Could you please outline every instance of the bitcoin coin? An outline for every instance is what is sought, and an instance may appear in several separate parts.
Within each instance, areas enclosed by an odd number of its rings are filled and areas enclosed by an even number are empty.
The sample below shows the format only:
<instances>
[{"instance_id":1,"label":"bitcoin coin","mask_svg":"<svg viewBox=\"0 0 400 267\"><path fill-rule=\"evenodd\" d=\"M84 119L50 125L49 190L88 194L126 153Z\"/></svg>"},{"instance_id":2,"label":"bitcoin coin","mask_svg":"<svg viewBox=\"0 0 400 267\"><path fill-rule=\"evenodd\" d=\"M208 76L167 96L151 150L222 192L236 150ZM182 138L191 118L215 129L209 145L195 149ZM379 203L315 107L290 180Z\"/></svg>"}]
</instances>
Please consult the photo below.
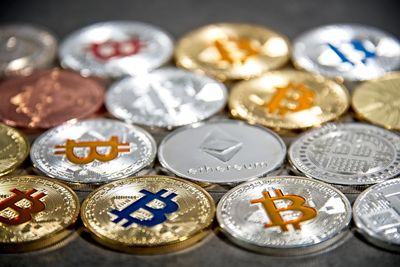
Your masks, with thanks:
<instances>
[{"instance_id":1,"label":"bitcoin coin","mask_svg":"<svg viewBox=\"0 0 400 267\"><path fill-rule=\"evenodd\" d=\"M91 194L82 205L81 217L84 224L90 231L95 239L106 246L123 251L141 253L164 253L184 248L198 241L208 234L215 212L214 201L208 193L197 185L175 178L164 176L144 176L128 178L113 182L103 186Z\"/></svg>"},{"instance_id":2,"label":"bitcoin coin","mask_svg":"<svg viewBox=\"0 0 400 267\"><path fill-rule=\"evenodd\" d=\"M72 124L64 124L60 126L49 130L37 138L33 143L30 156L34 166L37 170L46 175L68 183L72 186L89 187L108 182L125 177L138 174L153 164L156 152L156 145L154 139L145 131L138 127L114 120L106 119L93 119L89 120L85 120Z\"/></svg>"},{"instance_id":3,"label":"bitcoin coin","mask_svg":"<svg viewBox=\"0 0 400 267\"><path fill-rule=\"evenodd\" d=\"M371 242L379 246L393 250L400 251L400 178L396 179L392 179L375 185L369 188L359 195L354 204L353 211L354 221L357 227L358 231L362 233Z\"/></svg>"},{"instance_id":4,"label":"bitcoin coin","mask_svg":"<svg viewBox=\"0 0 400 267\"><path fill-rule=\"evenodd\" d=\"M29 143L25 136L18 131L12 128L0 123L0 176L8 174L14 171L25 159L28 155L29 151Z\"/></svg>"},{"instance_id":5,"label":"bitcoin coin","mask_svg":"<svg viewBox=\"0 0 400 267\"><path fill-rule=\"evenodd\" d=\"M304 33L294 40L292 59L295 65L301 68L311 72L334 78L341 77L348 81L369 80L380 76L387 72L400 68L400 43L397 38L390 34L376 28L359 25L342 24L324 26L313 29Z\"/></svg>"},{"instance_id":6,"label":"bitcoin coin","mask_svg":"<svg viewBox=\"0 0 400 267\"><path fill-rule=\"evenodd\" d=\"M44 177L24 175L23 176L3 177L0 180L0 251L13 252L31 250L48 246L59 241L72 233L71 225L77 220L79 212L79 201L75 193L65 185Z\"/></svg>"},{"instance_id":7,"label":"bitcoin coin","mask_svg":"<svg viewBox=\"0 0 400 267\"><path fill-rule=\"evenodd\" d=\"M164 168L175 175L203 183L217 183L226 184L243 182L254 178L264 176L272 172L279 170L283 164L286 156L286 147L282 139L275 133L265 128L257 126L249 125L243 122L231 120L220 120L222 121L207 122L180 128L171 133L163 139L159 147L158 156L159 161Z\"/></svg>"},{"instance_id":8,"label":"bitcoin coin","mask_svg":"<svg viewBox=\"0 0 400 267\"><path fill-rule=\"evenodd\" d=\"M347 123L343 124L329 124L317 129L307 132L291 144L288 155L289 161L296 170L308 177L314 178L325 182L344 185L369 185L395 177L400 174L400 137L396 134L381 128L370 125L358 123Z\"/></svg>"},{"instance_id":9,"label":"bitcoin coin","mask_svg":"<svg viewBox=\"0 0 400 267\"><path fill-rule=\"evenodd\" d=\"M222 197L217 207L217 219L224 234L231 240L238 245L248 249L264 253L283 255L297 255L311 253L333 246L346 235L351 218L351 206L348 200L339 190L324 183L304 177L286 176L260 178L240 185L234 188Z\"/></svg>"},{"instance_id":10,"label":"bitcoin coin","mask_svg":"<svg viewBox=\"0 0 400 267\"><path fill-rule=\"evenodd\" d=\"M194 70L202 72L224 81L229 80L246 79L260 75L264 72L282 67L288 61L290 52L290 47L288 39L284 36L267 28L257 25L233 23L220 23L205 26L189 33L179 40L175 52L175 56L177 65L190 70Z\"/></svg>"},{"instance_id":11,"label":"bitcoin coin","mask_svg":"<svg viewBox=\"0 0 400 267\"><path fill-rule=\"evenodd\" d=\"M224 85L206 76L174 68L165 68L153 72L147 75L143 75L124 79L117 82L108 90L105 103L107 108L111 114L130 123L154 127L166 128L170 129L175 127L197 122L208 118L218 112L222 110L226 103L227 97L227 91Z\"/></svg>"},{"instance_id":12,"label":"bitcoin coin","mask_svg":"<svg viewBox=\"0 0 400 267\"><path fill-rule=\"evenodd\" d=\"M348 91L342 86L335 82L324 78L303 72L288 70L284 71L270 72L260 77L247 81L240 82L233 87L229 99L229 108L232 115L237 118L243 119L251 123L260 124L278 131L297 130L317 126L325 122L336 119L348 109L349 103Z\"/></svg>"},{"instance_id":13,"label":"bitcoin coin","mask_svg":"<svg viewBox=\"0 0 400 267\"><path fill-rule=\"evenodd\" d=\"M352 105L353 109L360 118L389 129L400 130L400 72L388 74L378 79L364 83L357 87L354 92L352 98Z\"/></svg>"},{"instance_id":14,"label":"bitcoin coin","mask_svg":"<svg viewBox=\"0 0 400 267\"><path fill-rule=\"evenodd\" d=\"M77 31L69 35L62 43L60 47L59 54L60 60L63 67L79 71L84 75L93 75L108 78L116 78L128 75L135 75L145 73L166 63L171 58L173 51L173 40L171 36L161 29L155 26L139 22L129 21L111 21L91 25Z\"/></svg>"}]
</instances>

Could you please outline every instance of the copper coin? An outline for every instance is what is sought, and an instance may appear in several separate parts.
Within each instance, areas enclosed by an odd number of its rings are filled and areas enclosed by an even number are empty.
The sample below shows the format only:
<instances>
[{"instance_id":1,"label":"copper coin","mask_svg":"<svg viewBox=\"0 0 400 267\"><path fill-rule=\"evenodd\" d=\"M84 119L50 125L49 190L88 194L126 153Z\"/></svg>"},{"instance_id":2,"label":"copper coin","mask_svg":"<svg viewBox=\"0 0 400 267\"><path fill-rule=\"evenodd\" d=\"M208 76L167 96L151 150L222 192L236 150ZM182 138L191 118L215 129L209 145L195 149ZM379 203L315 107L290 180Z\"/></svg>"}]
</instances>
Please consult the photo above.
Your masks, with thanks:
<instances>
[{"instance_id":1,"label":"copper coin","mask_svg":"<svg viewBox=\"0 0 400 267\"><path fill-rule=\"evenodd\" d=\"M104 95L104 87L101 83L89 78L85 78L74 72L57 69L53 69L34 73L29 76L7 80L0 84L0 119L9 125L13 126L31 128L50 128L73 119L79 119L89 117L94 113L102 106Z\"/></svg>"}]
</instances>

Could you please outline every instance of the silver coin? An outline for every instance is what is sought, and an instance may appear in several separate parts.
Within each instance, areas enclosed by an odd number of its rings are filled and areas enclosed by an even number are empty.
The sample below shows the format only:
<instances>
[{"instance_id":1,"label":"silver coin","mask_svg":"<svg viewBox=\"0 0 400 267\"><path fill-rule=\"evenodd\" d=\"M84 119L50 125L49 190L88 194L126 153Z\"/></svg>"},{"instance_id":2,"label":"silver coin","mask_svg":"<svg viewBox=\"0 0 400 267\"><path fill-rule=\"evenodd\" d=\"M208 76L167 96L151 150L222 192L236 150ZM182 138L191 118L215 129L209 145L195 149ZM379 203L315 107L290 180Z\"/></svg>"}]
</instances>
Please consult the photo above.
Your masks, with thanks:
<instances>
[{"instance_id":1,"label":"silver coin","mask_svg":"<svg viewBox=\"0 0 400 267\"><path fill-rule=\"evenodd\" d=\"M227 97L227 91L224 85L206 76L175 68L167 68L157 70L149 74L135 77L126 78L113 84L107 93L105 103L108 110L113 116L131 123L152 127L169 128L190 124L206 119L218 112L222 110L226 103Z\"/></svg>"},{"instance_id":2,"label":"silver coin","mask_svg":"<svg viewBox=\"0 0 400 267\"><path fill-rule=\"evenodd\" d=\"M159 147L158 158L162 166L177 176L186 178L200 182L226 184L243 182L258 177L264 176L280 168L284 161L286 154L286 147L283 141L278 135L263 127L250 125L240 121L226 120L213 122L201 123L177 129L164 138Z\"/></svg>"},{"instance_id":3,"label":"silver coin","mask_svg":"<svg viewBox=\"0 0 400 267\"><path fill-rule=\"evenodd\" d=\"M359 195L355 202L353 207L354 221L359 231L365 235L367 239L379 246L400 251L400 178L396 179L393 179L374 185Z\"/></svg>"},{"instance_id":4,"label":"silver coin","mask_svg":"<svg viewBox=\"0 0 400 267\"><path fill-rule=\"evenodd\" d=\"M235 243L243 247L260 252L284 255L294 255L310 253L332 246L346 235L351 218L351 205L345 196L338 190L324 183L304 177L286 176L275 176L262 178L242 184L234 188L222 197L217 206L217 219L223 232Z\"/></svg>"},{"instance_id":5,"label":"silver coin","mask_svg":"<svg viewBox=\"0 0 400 267\"><path fill-rule=\"evenodd\" d=\"M59 56L63 67L79 71L84 75L95 75L95 76L116 78L126 75L136 75L145 73L164 64L169 61L173 53L173 39L169 34L157 27L145 23L129 21L111 21L88 26L73 33L64 40L60 47Z\"/></svg>"},{"instance_id":6,"label":"silver coin","mask_svg":"<svg viewBox=\"0 0 400 267\"><path fill-rule=\"evenodd\" d=\"M370 125L358 123L347 123L343 124L328 124L320 128L307 132L291 144L288 154L289 161L293 167L306 176L334 184L351 185L365 185L372 184L395 177L400 174L400 136L387 130Z\"/></svg>"},{"instance_id":7,"label":"silver coin","mask_svg":"<svg viewBox=\"0 0 400 267\"><path fill-rule=\"evenodd\" d=\"M11 75L25 75L30 73L34 70L48 67L51 65L55 58L57 47L57 41L53 34L42 28L36 26L25 24L0 25L0 77Z\"/></svg>"},{"instance_id":8,"label":"silver coin","mask_svg":"<svg viewBox=\"0 0 400 267\"><path fill-rule=\"evenodd\" d=\"M140 128L119 121L107 119L93 119L89 120L85 120L72 124L63 124L44 133L35 140L32 146L30 156L34 166L41 172L48 176L59 179L67 183L93 185L104 183L136 174L140 171L150 166L154 161L156 153L156 145L154 139L147 132Z\"/></svg>"},{"instance_id":9,"label":"silver coin","mask_svg":"<svg viewBox=\"0 0 400 267\"><path fill-rule=\"evenodd\" d=\"M350 81L367 80L379 77L387 72L400 68L400 43L397 38L388 33L372 27L357 25L338 24L319 27L304 33L294 40L293 51L292 55L295 65L308 71L324 75L330 77L342 77L346 80Z\"/></svg>"}]
</instances>

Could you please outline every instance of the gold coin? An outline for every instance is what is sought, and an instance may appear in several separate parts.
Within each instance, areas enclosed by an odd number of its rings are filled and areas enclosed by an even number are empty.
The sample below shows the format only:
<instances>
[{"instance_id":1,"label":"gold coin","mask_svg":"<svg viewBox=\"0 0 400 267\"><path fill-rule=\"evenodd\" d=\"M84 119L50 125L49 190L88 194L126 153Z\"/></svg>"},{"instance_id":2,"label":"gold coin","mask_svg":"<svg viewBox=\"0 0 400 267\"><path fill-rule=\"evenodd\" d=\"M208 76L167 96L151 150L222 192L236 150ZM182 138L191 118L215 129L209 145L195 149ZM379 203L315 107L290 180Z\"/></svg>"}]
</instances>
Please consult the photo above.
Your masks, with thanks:
<instances>
[{"instance_id":1,"label":"gold coin","mask_svg":"<svg viewBox=\"0 0 400 267\"><path fill-rule=\"evenodd\" d=\"M370 122L384 127L388 129L400 130L400 72L392 72L378 79L362 83L362 84L355 89L352 98L352 105L353 109L360 118Z\"/></svg>"},{"instance_id":2,"label":"gold coin","mask_svg":"<svg viewBox=\"0 0 400 267\"><path fill-rule=\"evenodd\" d=\"M215 77L223 81L228 80L246 79L258 76L267 71L276 69L286 64L289 58L290 51L290 47L288 39L282 35L262 26L248 24L230 23L222 23L207 25L189 33L179 40L175 52L175 56L177 65L190 70L196 70Z\"/></svg>"},{"instance_id":3,"label":"gold coin","mask_svg":"<svg viewBox=\"0 0 400 267\"><path fill-rule=\"evenodd\" d=\"M79 213L79 201L75 193L65 185L47 178L39 176L14 176L0 178L0 250L12 252L31 250L48 246L59 241L71 233L73 231L69 227L77 220Z\"/></svg>"},{"instance_id":4,"label":"gold coin","mask_svg":"<svg viewBox=\"0 0 400 267\"><path fill-rule=\"evenodd\" d=\"M180 179L166 176L142 176L122 179L103 186L89 195L82 205L81 214L82 221L97 241L104 245L115 249L129 252L150 254L170 252L184 248L198 241L208 233L215 214L215 203L209 194L199 186Z\"/></svg>"},{"instance_id":5,"label":"gold coin","mask_svg":"<svg viewBox=\"0 0 400 267\"><path fill-rule=\"evenodd\" d=\"M274 129L278 131L298 130L320 125L325 122L336 119L348 109L349 103L349 98L347 90L341 85L331 80L305 72L290 70L279 71L271 72L255 79L241 82L233 87L229 99L229 106L231 114L235 117L246 120L250 123L260 124Z\"/></svg>"},{"instance_id":6,"label":"gold coin","mask_svg":"<svg viewBox=\"0 0 400 267\"><path fill-rule=\"evenodd\" d=\"M23 163L29 152L29 143L25 137L21 133L15 129L0 123L0 176L5 175L15 170L19 165Z\"/></svg>"}]
</instances>

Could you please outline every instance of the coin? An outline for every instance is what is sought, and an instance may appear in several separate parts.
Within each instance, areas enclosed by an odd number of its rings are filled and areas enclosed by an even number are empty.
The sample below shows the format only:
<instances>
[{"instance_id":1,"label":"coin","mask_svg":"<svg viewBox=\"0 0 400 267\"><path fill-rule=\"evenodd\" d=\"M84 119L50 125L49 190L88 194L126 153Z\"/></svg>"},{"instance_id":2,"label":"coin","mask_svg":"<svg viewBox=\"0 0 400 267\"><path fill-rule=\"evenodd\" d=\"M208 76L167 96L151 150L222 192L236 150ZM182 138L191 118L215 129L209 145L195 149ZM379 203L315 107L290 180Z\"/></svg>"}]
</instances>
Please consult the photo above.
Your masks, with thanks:
<instances>
[{"instance_id":1,"label":"coin","mask_svg":"<svg viewBox=\"0 0 400 267\"><path fill-rule=\"evenodd\" d=\"M63 67L79 71L84 75L93 75L108 78L116 78L127 75L133 75L142 74L160 66L166 63L172 57L173 49L173 40L171 36L161 29L155 26L139 22L129 21L111 21L94 24L81 29L71 34L62 42L59 52L59 56Z\"/></svg>"},{"instance_id":2,"label":"coin","mask_svg":"<svg viewBox=\"0 0 400 267\"><path fill-rule=\"evenodd\" d=\"M256 123L279 131L303 129L319 125L328 121L336 119L348 109L349 103L348 91L341 85L330 80L304 72L286 70L282 71L271 72L258 78L236 84L232 89L229 98L229 108L232 115L237 118L243 119L251 123Z\"/></svg>"},{"instance_id":3,"label":"coin","mask_svg":"<svg viewBox=\"0 0 400 267\"><path fill-rule=\"evenodd\" d=\"M197 185L175 178L164 176L143 176L123 179L103 186L91 194L84 202L82 206L81 217L84 224L90 231L98 242L117 250L141 253L163 253L181 249L191 245L203 238L207 234L213 220L215 212L214 201L208 193Z\"/></svg>"},{"instance_id":4,"label":"coin","mask_svg":"<svg viewBox=\"0 0 400 267\"><path fill-rule=\"evenodd\" d=\"M230 120L217 121L197 124L177 129L165 137L160 144L158 154L158 159L162 166L175 175L198 182L227 184L232 183L238 183L266 175L279 169L282 165L286 156L286 147L282 139L275 133L265 128L257 126L249 125L243 122Z\"/></svg>"},{"instance_id":5,"label":"coin","mask_svg":"<svg viewBox=\"0 0 400 267\"><path fill-rule=\"evenodd\" d=\"M72 124L64 124L60 126L49 130L41 135L34 142L30 154L31 159L35 168L46 175L79 187L89 187L94 186L139 173L139 172L152 165L156 152L156 145L154 139L145 131L138 127L114 120L104 119L92 119L90 120L85 120Z\"/></svg>"},{"instance_id":6,"label":"coin","mask_svg":"<svg viewBox=\"0 0 400 267\"><path fill-rule=\"evenodd\" d=\"M17 130L0 123L0 176L2 176L10 173L17 169L23 162L28 155L29 151L29 143L24 135Z\"/></svg>"},{"instance_id":7,"label":"coin","mask_svg":"<svg viewBox=\"0 0 400 267\"><path fill-rule=\"evenodd\" d=\"M283 255L297 255L315 252L331 246L343 238L351 220L351 205L345 196L338 190L324 183L303 177L287 176L275 176L262 178L242 184L234 188L222 197L217 207L217 219L224 234L232 241L238 245L248 249L264 253Z\"/></svg>"},{"instance_id":8,"label":"coin","mask_svg":"<svg viewBox=\"0 0 400 267\"><path fill-rule=\"evenodd\" d=\"M388 249L400 251L400 178L396 179L392 179L375 185L369 188L359 195L355 202L353 207L354 221L358 229L368 240L377 245Z\"/></svg>"},{"instance_id":9,"label":"coin","mask_svg":"<svg viewBox=\"0 0 400 267\"><path fill-rule=\"evenodd\" d=\"M236 23L220 23L204 26L187 34L179 40L175 52L175 56L177 65L187 69L199 71L215 77L223 81L227 80L246 79L253 77L258 76L267 71L279 68L286 64L289 58L290 50L289 40L281 34L259 25L244 24Z\"/></svg>"},{"instance_id":10,"label":"coin","mask_svg":"<svg viewBox=\"0 0 400 267\"><path fill-rule=\"evenodd\" d=\"M343 124L329 124L317 129L307 132L291 144L288 155L289 160L293 167L306 176L330 183L345 185L369 185L395 177L400 174L400 136L384 129L370 125L358 123L347 123Z\"/></svg>"},{"instance_id":11,"label":"coin","mask_svg":"<svg viewBox=\"0 0 400 267\"><path fill-rule=\"evenodd\" d=\"M134 124L171 129L175 127L197 122L208 118L218 112L222 110L226 103L227 97L227 91L224 85L206 76L174 68L167 68L157 70L147 75L143 75L124 79L114 83L108 91L106 97L106 107L113 116Z\"/></svg>"},{"instance_id":12,"label":"coin","mask_svg":"<svg viewBox=\"0 0 400 267\"><path fill-rule=\"evenodd\" d=\"M318 27L302 34L294 40L292 59L295 65L308 71L330 77L341 77L349 81L369 80L380 76L389 71L395 70L400 67L400 43L397 37L376 28L361 25L343 24L337 24Z\"/></svg>"},{"instance_id":13,"label":"coin","mask_svg":"<svg viewBox=\"0 0 400 267\"><path fill-rule=\"evenodd\" d=\"M34 70L49 67L53 62L55 58L57 47L57 41L53 34L43 28L27 24L9 24L0 26L0 78L5 76L14 75L25 75L30 73Z\"/></svg>"},{"instance_id":14,"label":"coin","mask_svg":"<svg viewBox=\"0 0 400 267\"><path fill-rule=\"evenodd\" d=\"M396 72L385 75L381 78L371 81L363 83L354 90L352 98L352 105L353 109L360 118L389 129L400 130L400 72Z\"/></svg>"},{"instance_id":15,"label":"coin","mask_svg":"<svg viewBox=\"0 0 400 267\"><path fill-rule=\"evenodd\" d=\"M77 220L79 213L79 200L75 193L65 185L44 177L23 175L24 176L4 177L0 179L0 251L14 252L32 250L48 246L57 242L69 235L72 231L71 226Z\"/></svg>"},{"instance_id":16,"label":"coin","mask_svg":"<svg viewBox=\"0 0 400 267\"><path fill-rule=\"evenodd\" d=\"M33 128L48 128L53 127L70 120L88 117L95 113L102 105L104 94L104 89L101 84L91 79L83 77L76 73L57 69L53 69L34 73L30 76L10 79L0 84L0 120L11 126Z\"/></svg>"}]
</instances>

